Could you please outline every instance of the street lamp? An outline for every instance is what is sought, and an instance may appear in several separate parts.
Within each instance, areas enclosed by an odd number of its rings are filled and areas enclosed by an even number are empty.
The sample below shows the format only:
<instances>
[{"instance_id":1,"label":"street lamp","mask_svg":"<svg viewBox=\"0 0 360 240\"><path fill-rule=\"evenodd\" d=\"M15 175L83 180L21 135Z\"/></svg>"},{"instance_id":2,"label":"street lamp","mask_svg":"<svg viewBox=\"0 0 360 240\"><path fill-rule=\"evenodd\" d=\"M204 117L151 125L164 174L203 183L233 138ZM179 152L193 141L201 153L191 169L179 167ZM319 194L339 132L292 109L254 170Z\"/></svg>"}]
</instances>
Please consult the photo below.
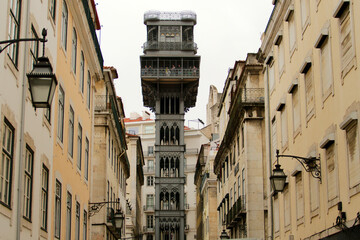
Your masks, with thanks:
<instances>
[{"instance_id":1,"label":"street lamp","mask_svg":"<svg viewBox=\"0 0 360 240\"><path fill-rule=\"evenodd\" d=\"M43 56L38 58L36 63L34 63L33 70L27 74L32 101L34 108L50 108L57 84L56 76L52 71L52 67L48 58L44 56L45 52L45 44L47 32L44 28L42 32L43 40Z\"/></svg>"},{"instance_id":2,"label":"street lamp","mask_svg":"<svg viewBox=\"0 0 360 240\"><path fill-rule=\"evenodd\" d=\"M124 219L124 215L121 211L120 209L117 209L116 213L114 215L115 228L118 229L122 229L123 227Z\"/></svg>"},{"instance_id":3,"label":"street lamp","mask_svg":"<svg viewBox=\"0 0 360 240\"><path fill-rule=\"evenodd\" d=\"M224 228L222 232L221 231L220 239L230 239L230 238L227 234Z\"/></svg>"},{"instance_id":4,"label":"street lamp","mask_svg":"<svg viewBox=\"0 0 360 240\"><path fill-rule=\"evenodd\" d=\"M309 158L301 157L293 155L279 155L279 151L277 148L276 152L277 164L275 165L275 169L273 169L273 173L270 177L270 181L274 192L281 192L284 190L286 178L287 177L284 172L279 163L279 158L282 157L286 157L295 159L299 162L300 162L306 172L310 172L313 177L319 179L321 184L321 171L320 158L312 157ZM319 162L319 164L316 163Z\"/></svg>"},{"instance_id":5,"label":"street lamp","mask_svg":"<svg viewBox=\"0 0 360 240\"><path fill-rule=\"evenodd\" d=\"M18 42L29 41L37 41L43 43L43 53L42 57L37 58L35 63L31 72L27 74L29 85L30 92L32 99L32 103L35 109L38 108L50 108L57 84L56 78L49 60L45 55L45 42L47 42L46 35L47 37L47 30L44 28L42 31L43 38L28 38L7 40L5 41L0 41L0 44L8 44L3 48L0 47L0 53L6 49L10 45Z\"/></svg>"}]
</instances>

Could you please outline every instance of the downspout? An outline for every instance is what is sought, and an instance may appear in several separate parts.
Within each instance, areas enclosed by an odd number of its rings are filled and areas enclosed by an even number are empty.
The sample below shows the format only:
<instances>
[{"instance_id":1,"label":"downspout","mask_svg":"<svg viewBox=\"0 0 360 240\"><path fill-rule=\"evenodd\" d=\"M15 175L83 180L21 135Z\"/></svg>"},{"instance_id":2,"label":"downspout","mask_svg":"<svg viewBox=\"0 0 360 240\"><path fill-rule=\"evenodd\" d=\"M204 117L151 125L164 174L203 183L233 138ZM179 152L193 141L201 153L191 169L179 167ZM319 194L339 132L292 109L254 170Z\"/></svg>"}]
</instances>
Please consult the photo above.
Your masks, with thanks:
<instances>
[{"instance_id":1,"label":"downspout","mask_svg":"<svg viewBox=\"0 0 360 240\"><path fill-rule=\"evenodd\" d=\"M20 121L19 149L18 172L18 176L17 197L17 201L16 208L17 206L16 223L16 240L20 240L20 236L22 213L21 202L23 190L22 188L23 178L22 179L23 173L23 157L25 144L24 142L25 108L27 84L26 72L27 68L27 61L28 45L29 44L25 43L25 48L23 61L22 86L21 106ZM24 2L28 3L26 6L26 10L25 23L26 21L25 30L25 38L28 38L29 20L29 12L30 0Z\"/></svg>"},{"instance_id":2,"label":"downspout","mask_svg":"<svg viewBox=\"0 0 360 240\"><path fill-rule=\"evenodd\" d=\"M271 138L270 111L270 107L269 100L270 102L269 95L270 95L269 88L269 73L268 66L266 66L266 75L267 77L265 86L266 88L266 102L265 106L267 110L267 117L266 123L268 127L268 152L269 176L271 176L272 172L271 165L272 167L271 159L272 153ZM273 199L271 195L270 197L270 214L269 218L271 222L270 226L271 228L271 236L268 237L271 239L273 239L274 234L273 213ZM268 193L272 192L271 191L271 187L269 183L268 185Z\"/></svg>"}]
</instances>

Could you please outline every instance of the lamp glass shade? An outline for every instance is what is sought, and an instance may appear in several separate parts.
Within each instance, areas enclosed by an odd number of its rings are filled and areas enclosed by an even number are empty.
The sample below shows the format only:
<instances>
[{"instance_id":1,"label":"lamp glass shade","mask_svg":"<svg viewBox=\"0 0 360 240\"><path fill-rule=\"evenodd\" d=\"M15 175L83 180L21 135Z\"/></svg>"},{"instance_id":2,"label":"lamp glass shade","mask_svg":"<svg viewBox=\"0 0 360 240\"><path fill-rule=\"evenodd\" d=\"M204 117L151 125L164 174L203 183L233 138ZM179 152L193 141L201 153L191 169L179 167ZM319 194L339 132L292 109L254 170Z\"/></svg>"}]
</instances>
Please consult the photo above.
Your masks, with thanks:
<instances>
[{"instance_id":1,"label":"lamp glass shade","mask_svg":"<svg viewBox=\"0 0 360 240\"><path fill-rule=\"evenodd\" d=\"M27 75L29 83L29 87L32 99L33 106L36 108L50 108L51 104L55 91L57 84L56 75L52 72L52 68L48 58L44 57L38 58L38 62L34 64L33 70L29 73Z\"/></svg>"},{"instance_id":2,"label":"lamp glass shade","mask_svg":"<svg viewBox=\"0 0 360 240\"><path fill-rule=\"evenodd\" d=\"M227 234L225 230L224 230L221 232L220 239L230 239L230 238Z\"/></svg>"},{"instance_id":3,"label":"lamp glass shade","mask_svg":"<svg viewBox=\"0 0 360 240\"><path fill-rule=\"evenodd\" d=\"M124 217L124 216L121 211L117 211L114 215L115 224L115 228L117 229L121 229L123 227Z\"/></svg>"},{"instance_id":4,"label":"lamp glass shade","mask_svg":"<svg viewBox=\"0 0 360 240\"><path fill-rule=\"evenodd\" d=\"M282 192L285 186L286 178L287 177L282 169L281 169L279 164L277 164L275 169L273 170L273 174L270 178L270 180L272 187L275 192Z\"/></svg>"}]
</instances>

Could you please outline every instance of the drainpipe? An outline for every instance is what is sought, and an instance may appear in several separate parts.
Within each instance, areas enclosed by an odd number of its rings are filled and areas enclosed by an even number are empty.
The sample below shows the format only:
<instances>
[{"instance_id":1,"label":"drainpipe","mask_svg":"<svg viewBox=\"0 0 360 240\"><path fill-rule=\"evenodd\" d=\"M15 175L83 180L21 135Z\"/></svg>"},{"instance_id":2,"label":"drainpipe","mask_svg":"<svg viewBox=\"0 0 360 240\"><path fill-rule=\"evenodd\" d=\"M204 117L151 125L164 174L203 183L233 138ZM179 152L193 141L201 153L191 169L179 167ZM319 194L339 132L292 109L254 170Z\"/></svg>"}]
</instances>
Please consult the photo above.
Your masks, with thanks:
<instances>
[{"instance_id":1,"label":"drainpipe","mask_svg":"<svg viewBox=\"0 0 360 240\"><path fill-rule=\"evenodd\" d=\"M269 97L270 93L269 88L269 75L268 66L266 66L266 75L267 77L265 86L266 88L266 100L267 104L264 105L266 105L267 113L266 123L268 128L268 156L269 172L269 176L271 176L272 172L272 168L271 170L272 165L271 161L272 151L271 132L270 117L270 110ZM274 233L273 216L273 199L271 195L270 197L270 212L270 216L268 216L268 219L270 219L271 236L268 237L273 240ZM268 186L268 193L272 192L271 191L271 187L269 183Z\"/></svg>"},{"instance_id":2,"label":"drainpipe","mask_svg":"<svg viewBox=\"0 0 360 240\"><path fill-rule=\"evenodd\" d=\"M20 240L20 235L22 214L21 201L23 193L23 185L22 187L23 179L23 159L25 143L24 140L25 110L26 92L28 87L27 82L26 72L27 68L28 45L29 44L25 43L25 48L23 60L22 86L21 107L20 129L19 144L18 176L17 193L17 202L16 209L17 207L16 226L16 240ZM28 0L26 5L25 28L25 38L28 38L29 20L29 12L30 0Z\"/></svg>"}]
</instances>

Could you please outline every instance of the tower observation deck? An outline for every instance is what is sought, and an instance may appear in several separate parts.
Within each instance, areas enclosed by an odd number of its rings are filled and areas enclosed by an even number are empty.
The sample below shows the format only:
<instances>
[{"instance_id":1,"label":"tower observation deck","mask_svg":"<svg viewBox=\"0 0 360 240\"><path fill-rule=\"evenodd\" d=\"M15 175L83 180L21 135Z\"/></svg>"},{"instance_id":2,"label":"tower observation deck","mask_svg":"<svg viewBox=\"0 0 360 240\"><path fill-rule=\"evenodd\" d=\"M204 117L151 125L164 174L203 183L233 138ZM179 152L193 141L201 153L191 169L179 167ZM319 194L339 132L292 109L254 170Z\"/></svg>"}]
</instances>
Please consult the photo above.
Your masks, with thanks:
<instances>
[{"instance_id":1,"label":"tower observation deck","mask_svg":"<svg viewBox=\"0 0 360 240\"><path fill-rule=\"evenodd\" d=\"M140 56L141 68L141 81L144 106L150 108L155 114L156 131L155 150L155 240L184 240L185 232L184 186L185 182L184 169L184 154L186 147L184 143L184 115L190 108L195 106L200 74L200 56L196 56L197 46L194 41L193 30L196 20L196 15L193 11L170 12L149 11L144 14L144 23L147 29L147 40L142 47L144 55Z\"/></svg>"}]
</instances>

